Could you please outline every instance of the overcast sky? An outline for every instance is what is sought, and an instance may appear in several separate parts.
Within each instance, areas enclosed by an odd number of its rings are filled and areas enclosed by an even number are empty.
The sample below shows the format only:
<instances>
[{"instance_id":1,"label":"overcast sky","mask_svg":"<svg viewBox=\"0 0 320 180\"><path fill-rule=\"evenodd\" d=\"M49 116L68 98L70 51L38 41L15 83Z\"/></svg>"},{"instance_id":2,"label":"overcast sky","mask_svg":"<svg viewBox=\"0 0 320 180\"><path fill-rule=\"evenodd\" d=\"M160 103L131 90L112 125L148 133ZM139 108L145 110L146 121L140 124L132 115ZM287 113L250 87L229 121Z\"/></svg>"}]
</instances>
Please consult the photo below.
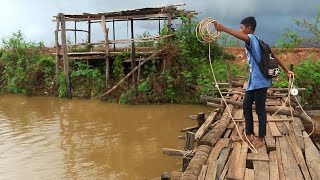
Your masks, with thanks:
<instances>
[{"instance_id":1,"label":"overcast sky","mask_svg":"<svg viewBox=\"0 0 320 180\"><path fill-rule=\"evenodd\" d=\"M1 4L0 17L1 26L0 33L0 38L8 37L14 32L21 30L26 40L39 42L42 41L48 46L53 46L55 25L52 21L53 17L59 12L67 14L80 14L84 12L93 13L114 11L139 8L178 4L184 3L187 5L179 8L180 9L194 10L201 13L196 17L200 20L206 17L212 17L216 19L221 23L225 25L238 30L240 21L245 17L250 16L255 16L257 20L257 25L256 34L270 44L274 44L284 31L289 28L293 28L293 23L292 18L300 18L309 19L315 16L320 6L320 0L115 0L26 0L0 0ZM156 22L150 23L139 23L135 23L135 33L140 34L146 30L152 33L156 33L158 27ZM122 39L130 35L127 30L128 24L125 22L116 24L117 38ZM102 33L100 25L96 24L93 28L94 29L93 40L102 40ZM86 38L79 33L77 42L82 41ZM67 24L67 28L73 28L75 24ZM79 25L79 27L87 27L84 25Z\"/></svg>"}]
</instances>

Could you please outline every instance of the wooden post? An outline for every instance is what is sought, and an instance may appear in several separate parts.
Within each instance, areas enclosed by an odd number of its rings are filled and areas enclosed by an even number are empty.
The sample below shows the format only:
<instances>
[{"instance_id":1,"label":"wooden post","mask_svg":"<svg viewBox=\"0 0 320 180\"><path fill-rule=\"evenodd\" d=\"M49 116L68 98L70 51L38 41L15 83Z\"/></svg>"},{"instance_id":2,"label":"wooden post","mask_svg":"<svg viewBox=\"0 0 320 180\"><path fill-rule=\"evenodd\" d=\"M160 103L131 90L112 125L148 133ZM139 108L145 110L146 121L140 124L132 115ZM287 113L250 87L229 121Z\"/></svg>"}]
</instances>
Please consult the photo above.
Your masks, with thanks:
<instances>
[{"instance_id":1,"label":"wooden post","mask_svg":"<svg viewBox=\"0 0 320 180\"><path fill-rule=\"evenodd\" d=\"M189 28L190 26L191 27L192 20L191 19L191 15L188 15L188 20ZM190 28L189 29L189 34L191 34L191 28Z\"/></svg>"},{"instance_id":2,"label":"wooden post","mask_svg":"<svg viewBox=\"0 0 320 180\"><path fill-rule=\"evenodd\" d=\"M109 85L110 72L109 74L110 70L110 66L109 53L109 48L108 33L109 29L107 28L106 23L105 15L101 16L101 24L104 34L104 42L106 53L106 83L105 83L107 88L108 86L109 88L110 83Z\"/></svg>"},{"instance_id":3,"label":"wooden post","mask_svg":"<svg viewBox=\"0 0 320 180\"><path fill-rule=\"evenodd\" d=\"M197 118L196 118L198 123L198 127L202 127L201 126L205 121L205 114L206 113L202 112L197 114Z\"/></svg>"},{"instance_id":4,"label":"wooden post","mask_svg":"<svg viewBox=\"0 0 320 180\"><path fill-rule=\"evenodd\" d=\"M168 13L168 19L167 26L169 34L173 33L172 32L172 28L171 30L172 26L172 13Z\"/></svg>"},{"instance_id":5,"label":"wooden post","mask_svg":"<svg viewBox=\"0 0 320 180\"><path fill-rule=\"evenodd\" d=\"M226 61L226 67L228 82L229 88L232 88L232 77L230 71L230 65L229 61Z\"/></svg>"},{"instance_id":6,"label":"wooden post","mask_svg":"<svg viewBox=\"0 0 320 180\"><path fill-rule=\"evenodd\" d=\"M138 65L138 69L137 82L141 81L140 80L141 72L140 62L141 63L139 60Z\"/></svg>"},{"instance_id":7,"label":"wooden post","mask_svg":"<svg viewBox=\"0 0 320 180\"><path fill-rule=\"evenodd\" d=\"M90 44L91 43L91 22L92 21L88 20L88 42L86 42ZM89 46L90 48L88 49L91 49L90 45ZM88 18L89 18L89 17L88 16Z\"/></svg>"},{"instance_id":8,"label":"wooden post","mask_svg":"<svg viewBox=\"0 0 320 180\"><path fill-rule=\"evenodd\" d=\"M115 41L115 20L113 18L113 40ZM115 49L115 43L113 45L114 51Z\"/></svg>"},{"instance_id":9,"label":"wooden post","mask_svg":"<svg viewBox=\"0 0 320 180\"><path fill-rule=\"evenodd\" d=\"M60 51L59 38L59 34L60 18L60 14L58 14L56 18L57 22L56 23L55 40L56 55L55 59L56 57L56 68L55 72L56 76L56 81L57 79L57 77L59 72L60 56Z\"/></svg>"},{"instance_id":10,"label":"wooden post","mask_svg":"<svg viewBox=\"0 0 320 180\"><path fill-rule=\"evenodd\" d=\"M170 174L166 172L162 173L161 174L161 180L170 180L171 178Z\"/></svg>"},{"instance_id":11,"label":"wooden post","mask_svg":"<svg viewBox=\"0 0 320 180\"><path fill-rule=\"evenodd\" d=\"M64 14L59 14L59 16L61 19L61 38L62 42L63 58L64 70L66 81L67 89L66 94L67 98L72 98L71 91L71 86L70 73L69 69L68 52L67 46L66 33L66 29L65 18Z\"/></svg>"},{"instance_id":12,"label":"wooden post","mask_svg":"<svg viewBox=\"0 0 320 180\"><path fill-rule=\"evenodd\" d=\"M77 23L78 22L74 21L74 29L75 27L74 36L74 42L75 46L74 47L76 51L77 37Z\"/></svg>"},{"instance_id":13,"label":"wooden post","mask_svg":"<svg viewBox=\"0 0 320 180\"><path fill-rule=\"evenodd\" d=\"M134 35L133 20L132 18L131 20L131 40L132 38L131 47L131 67L133 70L136 66L135 55L135 50ZM138 87L137 86L137 76L135 71L132 75L132 81L135 88L136 91Z\"/></svg>"},{"instance_id":14,"label":"wooden post","mask_svg":"<svg viewBox=\"0 0 320 180\"><path fill-rule=\"evenodd\" d=\"M159 16L158 26L159 30L158 28L159 33L159 37L161 34L161 21Z\"/></svg>"},{"instance_id":15,"label":"wooden post","mask_svg":"<svg viewBox=\"0 0 320 180\"><path fill-rule=\"evenodd\" d=\"M195 133L189 131L185 134L187 134L186 139L186 141L184 149L187 150L192 150L194 149L194 145ZM191 159L186 157L183 158L182 168L182 172L184 172L188 166Z\"/></svg>"}]
</instances>

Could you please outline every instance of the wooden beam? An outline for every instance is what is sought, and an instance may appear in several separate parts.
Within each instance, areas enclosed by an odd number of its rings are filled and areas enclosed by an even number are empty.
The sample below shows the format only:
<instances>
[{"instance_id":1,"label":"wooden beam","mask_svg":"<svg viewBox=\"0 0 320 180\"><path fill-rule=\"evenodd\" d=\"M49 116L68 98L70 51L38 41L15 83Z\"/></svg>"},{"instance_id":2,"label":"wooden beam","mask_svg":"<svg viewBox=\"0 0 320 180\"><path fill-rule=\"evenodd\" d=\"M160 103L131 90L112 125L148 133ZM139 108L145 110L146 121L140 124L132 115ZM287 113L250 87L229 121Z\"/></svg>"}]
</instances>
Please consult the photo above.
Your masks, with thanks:
<instances>
[{"instance_id":1,"label":"wooden beam","mask_svg":"<svg viewBox=\"0 0 320 180\"><path fill-rule=\"evenodd\" d=\"M211 113L206 120L201 126L197 132L196 132L195 136L195 140L198 141L200 140L207 131L209 128L209 127L213 122L214 121L216 120L217 112L211 112Z\"/></svg>"}]
</instances>

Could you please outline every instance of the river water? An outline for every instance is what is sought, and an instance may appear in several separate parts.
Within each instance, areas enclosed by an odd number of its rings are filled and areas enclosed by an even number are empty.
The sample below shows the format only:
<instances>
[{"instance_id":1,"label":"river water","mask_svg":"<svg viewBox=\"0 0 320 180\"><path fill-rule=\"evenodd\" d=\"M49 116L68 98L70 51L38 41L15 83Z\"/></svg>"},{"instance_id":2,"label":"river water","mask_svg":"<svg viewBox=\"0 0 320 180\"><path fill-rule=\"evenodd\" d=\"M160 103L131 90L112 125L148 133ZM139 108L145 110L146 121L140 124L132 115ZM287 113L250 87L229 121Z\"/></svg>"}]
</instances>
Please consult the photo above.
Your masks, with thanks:
<instances>
[{"instance_id":1,"label":"river water","mask_svg":"<svg viewBox=\"0 0 320 180\"><path fill-rule=\"evenodd\" d=\"M98 100L62 99L51 97L29 97L18 95L0 95L0 179L22 179L26 180L43 179L142 179L151 179L160 177L161 172L181 169L181 159L164 155L161 149L165 147L179 149L183 149L184 141L176 137L184 134L179 131L184 128L196 125L195 121L188 119L188 115L200 112L206 112L211 109L205 106L185 105L122 105L106 103Z\"/></svg>"}]
</instances>

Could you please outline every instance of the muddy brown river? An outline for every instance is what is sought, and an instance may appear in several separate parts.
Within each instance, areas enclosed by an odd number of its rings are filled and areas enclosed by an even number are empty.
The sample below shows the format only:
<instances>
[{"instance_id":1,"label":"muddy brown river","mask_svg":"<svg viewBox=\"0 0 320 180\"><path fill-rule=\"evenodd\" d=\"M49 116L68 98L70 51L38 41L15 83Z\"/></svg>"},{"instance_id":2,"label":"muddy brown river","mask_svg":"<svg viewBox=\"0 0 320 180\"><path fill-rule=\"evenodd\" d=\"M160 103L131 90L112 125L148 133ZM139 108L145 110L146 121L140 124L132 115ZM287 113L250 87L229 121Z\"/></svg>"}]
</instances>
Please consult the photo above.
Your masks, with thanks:
<instances>
[{"instance_id":1,"label":"muddy brown river","mask_svg":"<svg viewBox=\"0 0 320 180\"><path fill-rule=\"evenodd\" d=\"M184 141L176 137L184 134L179 131L184 128L196 125L195 121L188 119L188 114L195 114L202 111L206 112L210 110L208 106L182 105L174 105L170 104L160 105L122 105L106 103L98 100L62 99L51 97L29 97L18 95L0 95L0 179L21 179L25 180L44 179L128 179L148 179L159 178L161 172L181 169L181 159L167 156L162 153L162 148L166 147L170 148L183 149Z\"/></svg>"}]
</instances>

